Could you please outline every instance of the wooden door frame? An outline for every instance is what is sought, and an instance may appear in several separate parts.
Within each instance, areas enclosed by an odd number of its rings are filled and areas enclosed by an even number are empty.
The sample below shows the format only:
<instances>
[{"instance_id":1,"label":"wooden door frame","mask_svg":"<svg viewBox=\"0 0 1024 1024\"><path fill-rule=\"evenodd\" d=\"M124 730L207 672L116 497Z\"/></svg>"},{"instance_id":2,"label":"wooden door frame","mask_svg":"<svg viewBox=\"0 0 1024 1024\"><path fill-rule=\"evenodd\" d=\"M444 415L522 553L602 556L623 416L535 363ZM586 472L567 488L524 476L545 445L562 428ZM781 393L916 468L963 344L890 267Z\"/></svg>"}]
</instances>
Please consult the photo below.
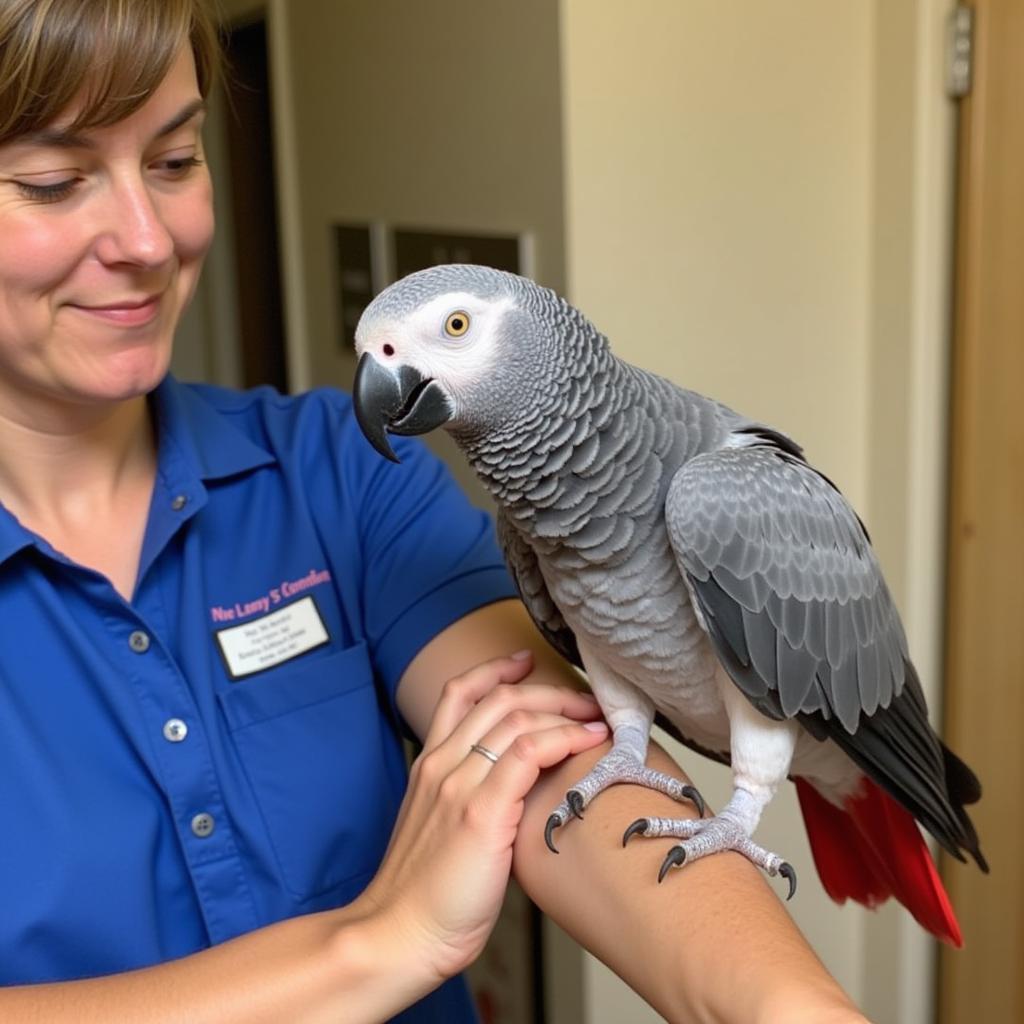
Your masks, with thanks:
<instances>
[{"instance_id":1,"label":"wooden door frame","mask_svg":"<svg viewBox=\"0 0 1024 1024\"><path fill-rule=\"evenodd\" d=\"M1024 50L1024 7L1019 0L973 0L975 61L973 89L962 105L958 147L957 226L952 383L945 726L947 741L973 766L983 781L984 798L972 813L993 872L989 877L955 864L944 864L947 884L964 930L963 951L942 950L939 975L941 1022L1024 1020L1024 873L1020 863L1024 826L1020 803L1024 774L1024 748L1019 735L1024 717L1024 547L1020 536L1024 517L1024 265L1024 96L1020 89L1017 61Z\"/></svg>"}]
</instances>

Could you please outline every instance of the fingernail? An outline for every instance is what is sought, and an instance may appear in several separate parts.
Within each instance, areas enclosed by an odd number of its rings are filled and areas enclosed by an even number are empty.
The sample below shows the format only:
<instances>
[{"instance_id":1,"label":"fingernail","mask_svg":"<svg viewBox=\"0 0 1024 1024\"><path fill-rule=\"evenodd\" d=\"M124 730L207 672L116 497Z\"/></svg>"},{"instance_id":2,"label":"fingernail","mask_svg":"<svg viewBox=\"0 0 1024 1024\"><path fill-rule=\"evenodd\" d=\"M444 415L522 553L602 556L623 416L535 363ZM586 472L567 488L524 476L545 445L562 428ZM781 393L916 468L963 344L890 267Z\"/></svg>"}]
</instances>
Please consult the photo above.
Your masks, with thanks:
<instances>
[{"instance_id":1,"label":"fingernail","mask_svg":"<svg viewBox=\"0 0 1024 1024\"><path fill-rule=\"evenodd\" d=\"M607 731L608 727L604 721L599 720L597 721L588 722L584 724L584 729L595 732L602 732Z\"/></svg>"},{"instance_id":2,"label":"fingernail","mask_svg":"<svg viewBox=\"0 0 1024 1024\"><path fill-rule=\"evenodd\" d=\"M529 649L523 649L510 655L511 659L519 661L526 660L532 656L532 651Z\"/></svg>"}]
</instances>

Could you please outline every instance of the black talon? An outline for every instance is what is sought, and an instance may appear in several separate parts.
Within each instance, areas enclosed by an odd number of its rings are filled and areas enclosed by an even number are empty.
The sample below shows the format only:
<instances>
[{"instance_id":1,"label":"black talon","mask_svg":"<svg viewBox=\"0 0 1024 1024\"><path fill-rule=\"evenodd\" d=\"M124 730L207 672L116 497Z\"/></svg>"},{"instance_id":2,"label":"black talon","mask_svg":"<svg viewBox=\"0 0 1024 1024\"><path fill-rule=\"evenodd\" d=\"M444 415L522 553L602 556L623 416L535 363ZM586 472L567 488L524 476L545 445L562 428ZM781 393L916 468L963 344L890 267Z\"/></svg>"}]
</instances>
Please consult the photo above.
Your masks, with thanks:
<instances>
[{"instance_id":1,"label":"black talon","mask_svg":"<svg viewBox=\"0 0 1024 1024\"><path fill-rule=\"evenodd\" d=\"M658 881L660 884L670 868L684 863L686 859L686 850L681 846L674 846L667 854L659 872Z\"/></svg>"},{"instance_id":2,"label":"black talon","mask_svg":"<svg viewBox=\"0 0 1024 1024\"><path fill-rule=\"evenodd\" d=\"M552 836L555 828L561 826L562 822L557 814L551 814L546 823L544 836L547 847L555 854L559 853L553 842Z\"/></svg>"},{"instance_id":3,"label":"black talon","mask_svg":"<svg viewBox=\"0 0 1024 1024\"><path fill-rule=\"evenodd\" d=\"M690 785L684 785L682 789L682 795L695 804L699 812L699 816L703 819L705 812L705 804L701 795L697 789Z\"/></svg>"},{"instance_id":4,"label":"black talon","mask_svg":"<svg viewBox=\"0 0 1024 1024\"><path fill-rule=\"evenodd\" d=\"M782 862L778 870L779 874L788 880L789 884L789 892L786 898L787 902L793 898L797 888L797 880L796 873L792 866L787 862Z\"/></svg>"},{"instance_id":5,"label":"black talon","mask_svg":"<svg viewBox=\"0 0 1024 1024\"><path fill-rule=\"evenodd\" d=\"M583 797L578 791L572 790L567 793L566 798L568 805L574 816L580 820L583 820L582 811L584 807Z\"/></svg>"},{"instance_id":6,"label":"black talon","mask_svg":"<svg viewBox=\"0 0 1024 1024\"><path fill-rule=\"evenodd\" d=\"M641 818L633 822L627 829L624 834L622 842L624 848L629 840L633 835L645 833L648 824L647 819Z\"/></svg>"}]
</instances>

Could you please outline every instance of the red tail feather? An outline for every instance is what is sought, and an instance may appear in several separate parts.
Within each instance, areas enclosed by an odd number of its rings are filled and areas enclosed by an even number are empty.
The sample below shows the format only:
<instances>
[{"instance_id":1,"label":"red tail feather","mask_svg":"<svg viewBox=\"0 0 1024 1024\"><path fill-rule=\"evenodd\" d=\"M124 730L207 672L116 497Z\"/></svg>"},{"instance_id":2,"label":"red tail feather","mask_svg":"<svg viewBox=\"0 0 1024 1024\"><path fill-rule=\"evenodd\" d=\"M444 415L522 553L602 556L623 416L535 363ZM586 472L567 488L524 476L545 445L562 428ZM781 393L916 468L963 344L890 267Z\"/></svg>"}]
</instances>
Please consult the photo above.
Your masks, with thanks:
<instances>
[{"instance_id":1,"label":"red tail feather","mask_svg":"<svg viewBox=\"0 0 1024 1024\"><path fill-rule=\"evenodd\" d=\"M924 928L940 939L958 947L963 943L958 923L920 830L912 816L875 784L865 778L862 793L847 800L842 810L821 796L808 781L797 778L796 787L815 863L826 893L840 904L849 898L873 908L892 895L905 906Z\"/></svg>"}]
</instances>

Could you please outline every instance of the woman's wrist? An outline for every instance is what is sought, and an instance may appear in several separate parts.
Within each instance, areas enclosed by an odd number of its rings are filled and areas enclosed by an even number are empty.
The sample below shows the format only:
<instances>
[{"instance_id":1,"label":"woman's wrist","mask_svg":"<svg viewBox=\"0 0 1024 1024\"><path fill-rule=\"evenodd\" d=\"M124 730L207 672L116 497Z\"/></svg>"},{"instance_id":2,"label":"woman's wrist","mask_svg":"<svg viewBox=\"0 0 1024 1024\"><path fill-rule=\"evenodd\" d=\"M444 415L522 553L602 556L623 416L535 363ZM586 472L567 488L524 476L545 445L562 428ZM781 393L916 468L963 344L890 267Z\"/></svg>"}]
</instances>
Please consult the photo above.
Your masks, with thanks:
<instances>
[{"instance_id":1,"label":"woman's wrist","mask_svg":"<svg viewBox=\"0 0 1024 1024\"><path fill-rule=\"evenodd\" d=\"M823 990L802 985L798 987L789 986L786 990L776 990L765 999L756 1018L758 1024L868 1024L867 1020L838 988Z\"/></svg>"},{"instance_id":2,"label":"woman's wrist","mask_svg":"<svg viewBox=\"0 0 1024 1024\"><path fill-rule=\"evenodd\" d=\"M370 1014L366 1020L383 1019L412 1004L440 985L446 979L436 971L426 935L403 915L366 898L366 894L345 910L334 935L332 955L352 992L361 993L360 1003Z\"/></svg>"}]
</instances>

